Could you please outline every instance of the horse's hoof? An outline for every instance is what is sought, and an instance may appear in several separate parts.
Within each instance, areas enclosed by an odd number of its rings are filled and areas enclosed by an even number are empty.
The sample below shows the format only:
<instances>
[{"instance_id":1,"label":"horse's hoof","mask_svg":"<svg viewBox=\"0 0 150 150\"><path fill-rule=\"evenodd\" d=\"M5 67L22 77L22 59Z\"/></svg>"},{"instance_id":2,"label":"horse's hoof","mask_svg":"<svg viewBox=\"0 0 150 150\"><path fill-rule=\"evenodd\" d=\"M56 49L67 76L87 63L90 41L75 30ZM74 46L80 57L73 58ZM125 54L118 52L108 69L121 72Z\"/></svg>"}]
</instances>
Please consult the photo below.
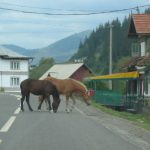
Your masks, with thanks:
<instances>
[{"instance_id":1,"label":"horse's hoof","mask_svg":"<svg viewBox=\"0 0 150 150\"><path fill-rule=\"evenodd\" d=\"M58 112L56 111L58 110L53 110L54 113Z\"/></svg>"},{"instance_id":2,"label":"horse's hoof","mask_svg":"<svg viewBox=\"0 0 150 150\"><path fill-rule=\"evenodd\" d=\"M71 108L69 112L72 112L73 110Z\"/></svg>"},{"instance_id":3,"label":"horse's hoof","mask_svg":"<svg viewBox=\"0 0 150 150\"><path fill-rule=\"evenodd\" d=\"M38 107L37 110L41 110L42 109Z\"/></svg>"},{"instance_id":4,"label":"horse's hoof","mask_svg":"<svg viewBox=\"0 0 150 150\"><path fill-rule=\"evenodd\" d=\"M53 113L53 110L48 111L51 113Z\"/></svg>"},{"instance_id":5,"label":"horse's hoof","mask_svg":"<svg viewBox=\"0 0 150 150\"><path fill-rule=\"evenodd\" d=\"M71 112L67 109L65 110L67 114L68 113Z\"/></svg>"}]
</instances>

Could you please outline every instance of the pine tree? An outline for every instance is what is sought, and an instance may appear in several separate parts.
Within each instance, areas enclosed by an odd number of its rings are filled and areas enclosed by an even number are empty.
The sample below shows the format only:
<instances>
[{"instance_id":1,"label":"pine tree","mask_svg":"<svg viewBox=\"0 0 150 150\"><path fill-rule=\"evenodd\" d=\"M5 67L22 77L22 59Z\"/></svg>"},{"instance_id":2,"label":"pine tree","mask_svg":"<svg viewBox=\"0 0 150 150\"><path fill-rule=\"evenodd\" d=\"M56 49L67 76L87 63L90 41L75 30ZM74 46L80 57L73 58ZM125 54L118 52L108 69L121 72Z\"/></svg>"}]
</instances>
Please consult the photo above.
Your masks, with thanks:
<instances>
[{"instance_id":1,"label":"pine tree","mask_svg":"<svg viewBox=\"0 0 150 150\"><path fill-rule=\"evenodd\" d=\"M124 57L130 56L131 39L128 39L128 31L130 19L130 15L129 17L125 17L122 23L120 22L118 18L114 20L110 23L111 22L107 22L103 25L99 25L99 26L96 30L91 33L90 37L86 39L84 43L80 43L80 45L78 51L71 59L71 60L75 59L79 59L83 57L85 57L87 58L85 62L95 73L102 74L108 74L109 70L109 45L110 41L109 37L110 31L110 24L114 25L113 26L113 39L112 44L113 58L112 56L113 62L113 70L117 70L116 67L118 65L116 65L119 61L121 59Z\"/></svg>"}]
</instances>

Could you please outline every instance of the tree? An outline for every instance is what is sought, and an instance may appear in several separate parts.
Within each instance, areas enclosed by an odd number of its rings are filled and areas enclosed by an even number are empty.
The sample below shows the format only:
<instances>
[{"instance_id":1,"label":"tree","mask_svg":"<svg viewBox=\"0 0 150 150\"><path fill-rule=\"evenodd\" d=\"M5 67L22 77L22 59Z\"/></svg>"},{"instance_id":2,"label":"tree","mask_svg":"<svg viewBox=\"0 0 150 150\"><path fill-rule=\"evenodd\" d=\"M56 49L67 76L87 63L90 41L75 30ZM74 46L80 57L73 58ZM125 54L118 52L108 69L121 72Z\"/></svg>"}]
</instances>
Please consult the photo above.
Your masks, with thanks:
<instances>
[{"instance_id":1,"label":"tree","mask_svg":"<svg viewBox=\"0 0 150 150\"><path fill-rule=\"evenodd\" d=\"M48 69L54 65L54 59L52 58L42 58L40 61L39 65L35 68L30 71L30 73L29 77L35 79L39 79Z\"/></svg>"},{"instance_id":2,"label":"tree","mask_svg":"<svg viewBox=\"0 0 150 150\"><path fill-rule=\"evenodd\" d=\"M128 28L130 19L130 15L129 17L125 17L122 23L120 22L118 18L114 20L110 23L111 22L107 22L103 25L99 25L99 26L96 30L91 33L90 37L85 40L84 43L80 44L78 51L71 59L71 60L78 59L85 57L87 58L85 62L96 74L108 74L109 70L109 40L110 28L110 24L113 24L113 39L112 44L113 58L113 70L116 70L116 65L118 61L119 60L123 57L130 56L131 39L128 39L127 32L128 34Z\"/></svg>"},{"instance_id":3,"label":"tree","mask_svg":"<svg viewBox=\"0 0 150 150\"><path fill-rule=\"evenodd\" d=\"M150 7L146 9L145 12L145 13L149 14L150 12Z\"/></svg>"}]
</instances>

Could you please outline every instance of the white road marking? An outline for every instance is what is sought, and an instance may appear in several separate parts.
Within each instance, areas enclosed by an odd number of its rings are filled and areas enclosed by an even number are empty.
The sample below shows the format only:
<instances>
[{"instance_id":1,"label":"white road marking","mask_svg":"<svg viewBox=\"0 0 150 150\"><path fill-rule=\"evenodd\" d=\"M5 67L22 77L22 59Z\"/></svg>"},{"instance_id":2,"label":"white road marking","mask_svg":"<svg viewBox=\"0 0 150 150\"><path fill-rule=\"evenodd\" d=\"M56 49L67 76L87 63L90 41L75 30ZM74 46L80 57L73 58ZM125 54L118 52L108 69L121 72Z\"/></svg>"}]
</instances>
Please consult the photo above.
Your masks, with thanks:
<instances>
[{"instance_id":1,"label":"white road marking","mask_svg":"<svg viewBox=\"0 0 150 150\"><path fill-rule=\"evenodd\" d=\"M19 100L21 99L21 95L12 94L8 94L14 96L18 99L16 100Z\"/></svg>"},{"instance_id":2,"label":"white road marking","mask_svg":"<svg viewBox=\"0 0 150 150\"><path fill-rule=\"evenodd\" d=\"M19 107L15 110L14 114L16 115L20 113L20 107Z\"/></svg>"},{"instance_id":3,"label":"white road marking","mask_svg":"<svg viewBox=\"0 0 150 150\"><path fill-rule=\"evenodd\" d=\"M21 97L17 97L17 101L18 99L20 102Z\"/></svg>"},{"instance_id":4,"label":"white road marking","mask_svg":"<svg viewBox=\"0 0 150 150\"><path fill-rule=\"evenodd\" d=\"M75 106L75 109L80 113L83 115L86 115L83 111L79 109Z\"/></svg>"},{"instance_id":5,"label":"white road marking","mask_svg":"<svg viewBox=\"0 0 150 150\"><path fill-rule=\"evenodd\" d=\"M0 138L0 143L1 145L2 141Z\"/></svg>"},{"instance_id":6,"label":"white road marking","mask_svg":"<svg viewBox=\"0 0 150 150\"><path fill-rule=\"evenodd\" d=\"M4 125L1 129L0 132L7 132L12 125L16 118L16 116L11 116L9 119Z\"/></svg>"}]
</instances>

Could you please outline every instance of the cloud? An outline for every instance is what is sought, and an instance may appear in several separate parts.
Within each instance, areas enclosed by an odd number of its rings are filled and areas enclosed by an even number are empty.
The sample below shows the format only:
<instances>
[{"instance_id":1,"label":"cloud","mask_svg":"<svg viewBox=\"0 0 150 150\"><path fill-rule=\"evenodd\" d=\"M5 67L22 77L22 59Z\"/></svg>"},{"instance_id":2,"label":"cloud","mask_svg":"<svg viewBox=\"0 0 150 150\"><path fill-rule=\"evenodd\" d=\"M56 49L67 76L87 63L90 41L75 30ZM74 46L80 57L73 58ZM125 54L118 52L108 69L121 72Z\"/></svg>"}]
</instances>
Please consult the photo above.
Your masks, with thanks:
<instances>
[{"instance_id":1,"label":"cloud","mask_svg":"<svg viewBox=\"0 0 150 150\"><path fill-rule=\"evenodd\" d=\"M132 11L121 12L117 13L103 14L87 16L49 16L45 15L27 14L9 11L0 10L0 16L1 20L0 25L0 44L8 43L13 44L17 44L26 48L36 48L46 46L60 39L75 33L90 29L92 30L99 26L99 25L118 17L121 21L125 15L127 16ZM125 0L127 1L114 0L58 0L53 1L47 0L1 0L0 6L24 10L32 11L56 13L56 12L61 13L66 13L87 12L98 12L111 10L127 8L148 4L150 0ZM48 10L47 9L27 8L10 5L7 4L13 4L34 7L52 8Z\"/></svg>"}]
</instances>

